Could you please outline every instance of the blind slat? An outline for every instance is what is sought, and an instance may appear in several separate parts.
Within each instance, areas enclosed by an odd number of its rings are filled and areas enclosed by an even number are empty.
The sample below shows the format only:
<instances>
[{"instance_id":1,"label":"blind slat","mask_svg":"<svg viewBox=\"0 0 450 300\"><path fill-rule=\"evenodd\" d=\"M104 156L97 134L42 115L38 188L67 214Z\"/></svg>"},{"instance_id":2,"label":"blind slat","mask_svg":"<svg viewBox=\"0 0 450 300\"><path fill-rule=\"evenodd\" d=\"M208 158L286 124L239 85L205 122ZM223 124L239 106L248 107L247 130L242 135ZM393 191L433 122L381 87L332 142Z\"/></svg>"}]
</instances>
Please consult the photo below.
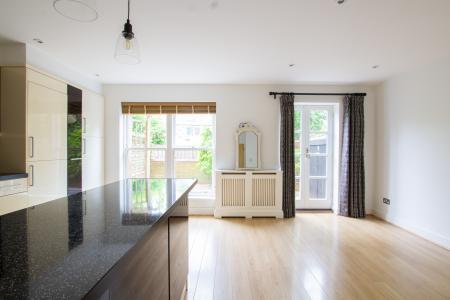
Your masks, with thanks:
<instances>
[{"instance_id":1,"label":"blind slat","mask_svg":"<svg viewBox=\"0 0 450 300\"><path fill-rule=\"evenodd\" d=\"M125 114L216 114L216 102L194 102L172 103L168 102L164 103L140 102L122 102L122 113Z\"/></svg>"}]
</instances>

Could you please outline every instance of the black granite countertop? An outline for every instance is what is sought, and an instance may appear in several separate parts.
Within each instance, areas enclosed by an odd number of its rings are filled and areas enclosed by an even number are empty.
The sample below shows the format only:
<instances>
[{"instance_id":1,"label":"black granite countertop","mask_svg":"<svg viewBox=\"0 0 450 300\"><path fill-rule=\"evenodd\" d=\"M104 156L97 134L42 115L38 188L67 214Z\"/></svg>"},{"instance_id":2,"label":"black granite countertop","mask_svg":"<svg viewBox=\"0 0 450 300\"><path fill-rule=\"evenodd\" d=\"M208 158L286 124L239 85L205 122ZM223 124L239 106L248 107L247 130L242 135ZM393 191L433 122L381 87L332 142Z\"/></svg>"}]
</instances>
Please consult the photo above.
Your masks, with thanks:
<instances>
[{"instance_id":1,"label":"black granite countertop","mask_svg":"<svg viewBox=\"0 0 450 300\"><path fill-rule=\"evenodd\" d=\"M197 180L185 179L128 179L82 193L52 201L33 207L0 216L0 299L80 299L131 249L156 222L168 214L182 196L190 191Z\"/></svg>"},{"instance_id":2,"label":"black granite countertop","mask_svg":"<svg viewBox=\"0 0 450 300\"><path fill-rule=\"evenodd\" d=\"M27 173L0 173L0 181L11 180L25 178L29 177Z\"/></svg>"}]
</instances>

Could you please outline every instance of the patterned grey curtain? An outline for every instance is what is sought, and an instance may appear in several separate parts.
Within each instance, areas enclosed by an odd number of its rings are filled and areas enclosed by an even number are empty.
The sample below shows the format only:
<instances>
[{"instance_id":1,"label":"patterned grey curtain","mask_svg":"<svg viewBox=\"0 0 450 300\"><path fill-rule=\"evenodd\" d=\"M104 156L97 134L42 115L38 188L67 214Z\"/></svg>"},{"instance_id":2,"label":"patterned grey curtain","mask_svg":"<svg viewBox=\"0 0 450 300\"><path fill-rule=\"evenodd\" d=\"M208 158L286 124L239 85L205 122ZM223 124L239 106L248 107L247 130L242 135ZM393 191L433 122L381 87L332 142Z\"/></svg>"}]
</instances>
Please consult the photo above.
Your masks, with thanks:
<instances>
[{"instance_id":1,"label":"patterned grey curtain","mask_svg":"<svg viewBox=\"0 0 450 300\"><path fill-rule=\"evenodd\" d=\"M281 168L283 172L283 207L284 217L287 218L295 217L295 176L294 153L294 97L293 93L288 95L283 95L280 97L281 117L281 138L280 142Z\"/></svg>"},{"instance_id":2,"label":"patterned grey curtain","mask_svg":"<svg viewBox=\"0 0 450 300\"><path fill-rule=\"evenodd\" d=\"M340 175L339 210L340 215L358 218L365 218L365 179L364 156L364 96L351 96L346 96L344 100L343 140L342 142L341 165Z\"/></svg>"}]
</instances>

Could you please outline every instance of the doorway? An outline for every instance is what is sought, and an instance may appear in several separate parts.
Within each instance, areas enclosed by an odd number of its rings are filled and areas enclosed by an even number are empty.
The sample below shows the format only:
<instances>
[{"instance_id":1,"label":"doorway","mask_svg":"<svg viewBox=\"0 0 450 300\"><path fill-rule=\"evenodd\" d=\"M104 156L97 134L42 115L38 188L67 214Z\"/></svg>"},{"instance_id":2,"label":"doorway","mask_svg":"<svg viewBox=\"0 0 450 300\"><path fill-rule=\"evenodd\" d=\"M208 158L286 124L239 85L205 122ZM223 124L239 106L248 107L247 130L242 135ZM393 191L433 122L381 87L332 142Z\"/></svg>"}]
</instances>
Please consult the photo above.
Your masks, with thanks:
<instances>
[{"instance_id":1,"label":"doorway","mask_svg":"<svg viewBox=\"0 0 450 300\"><path fill-rule=\"evenodd\" d=\"M295 191L295 195L296 209L332 209L333 189L333 138L334 132L333 128L334 106L330 105L304 104L295 104L294 123L295 157L295 174L296 178Z\"/></svg>"}]
</instances>

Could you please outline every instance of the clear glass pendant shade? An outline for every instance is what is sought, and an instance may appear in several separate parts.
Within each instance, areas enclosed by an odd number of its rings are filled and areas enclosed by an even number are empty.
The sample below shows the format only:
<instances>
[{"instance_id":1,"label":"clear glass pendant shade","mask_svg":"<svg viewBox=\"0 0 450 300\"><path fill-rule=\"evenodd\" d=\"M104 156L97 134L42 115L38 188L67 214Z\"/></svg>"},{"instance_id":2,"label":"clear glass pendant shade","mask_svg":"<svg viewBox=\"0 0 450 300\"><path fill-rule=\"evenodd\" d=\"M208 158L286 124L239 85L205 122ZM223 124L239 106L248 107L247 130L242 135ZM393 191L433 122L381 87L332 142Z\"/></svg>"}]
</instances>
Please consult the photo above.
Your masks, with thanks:
<instances>
[{"instance_id":1,"label":"clear glass pendant shade","mask_svg":"<svg viewBox=\"0 0 450 300\"><path fill-rule=\"evenodd\" d=\"M128 64L137 64L140 62L140 58L139 45L137 40L135 37L131 39L126 39L121 32L118 38L116 45L115 53L114 57L119 63Z\"/></svg>"},{"instance_id":2,"label":"clear glass pendant shade","mask_svg":"<svg viewBox=\"0 0 450 300\"><path fill-rule=\"evenodd\" d=\"M95 0L54 0L53 5L54 9L60 14L70 19L80 22L91 22L95 21L98 17L96 2Z\"/></svg>"}]
</instances>

